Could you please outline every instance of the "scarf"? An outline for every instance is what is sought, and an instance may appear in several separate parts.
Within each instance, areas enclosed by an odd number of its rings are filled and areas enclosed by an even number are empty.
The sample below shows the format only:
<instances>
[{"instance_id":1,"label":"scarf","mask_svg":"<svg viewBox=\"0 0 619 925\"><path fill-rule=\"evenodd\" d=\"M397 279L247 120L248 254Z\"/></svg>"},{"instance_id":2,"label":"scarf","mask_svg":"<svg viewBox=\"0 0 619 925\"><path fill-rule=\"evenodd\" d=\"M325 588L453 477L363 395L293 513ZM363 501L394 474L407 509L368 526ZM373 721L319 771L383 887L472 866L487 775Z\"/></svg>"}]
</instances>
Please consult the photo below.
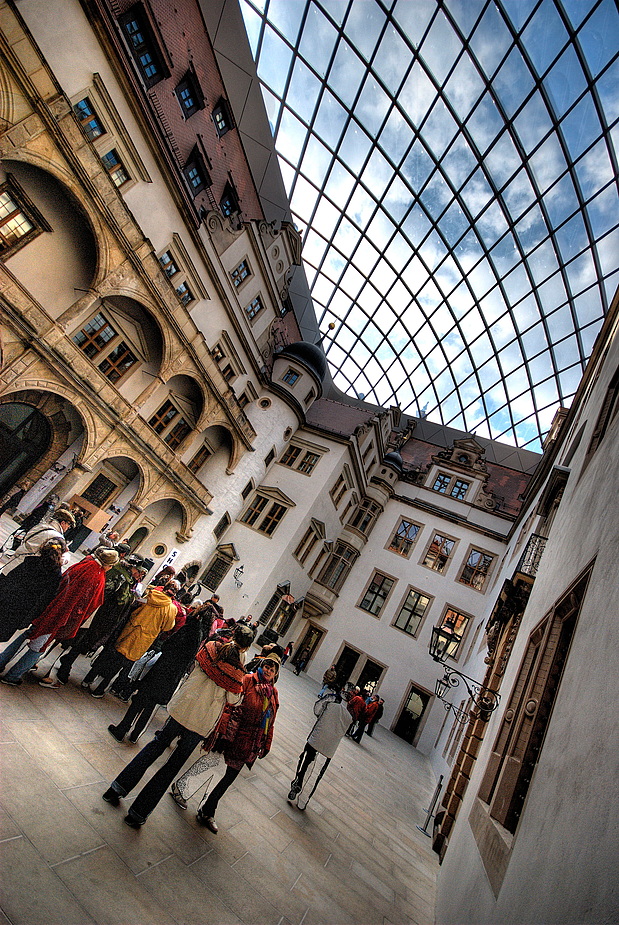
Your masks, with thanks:
<instances>
[{"instance_id":1,"label":"scarf","mask_svg":"<svg viewBox=\"0 0 619 925\"><path fill-rule=\"evenodd\" d=\"M274 686L272 682L266 680L263 675L262 666L259 666L255 673L257 679L256 688L257 691L263 699L262 708L263 712L261 724L261 728L266 736L270 721L272 716L271 701L273 696Z\"/></svg>"},{"instance_id":2,"label":"scarf","mask_svg":"<svg viewBox=\"0 0 619 925\"><path fill-rule=\"evenodd\" d=\"M203 643L196 656L196 660L204 673L220 687L231 693L240 694L242 690L242 680L245 674L236 645L218 641Z\"/></svg>"}]
</instances>

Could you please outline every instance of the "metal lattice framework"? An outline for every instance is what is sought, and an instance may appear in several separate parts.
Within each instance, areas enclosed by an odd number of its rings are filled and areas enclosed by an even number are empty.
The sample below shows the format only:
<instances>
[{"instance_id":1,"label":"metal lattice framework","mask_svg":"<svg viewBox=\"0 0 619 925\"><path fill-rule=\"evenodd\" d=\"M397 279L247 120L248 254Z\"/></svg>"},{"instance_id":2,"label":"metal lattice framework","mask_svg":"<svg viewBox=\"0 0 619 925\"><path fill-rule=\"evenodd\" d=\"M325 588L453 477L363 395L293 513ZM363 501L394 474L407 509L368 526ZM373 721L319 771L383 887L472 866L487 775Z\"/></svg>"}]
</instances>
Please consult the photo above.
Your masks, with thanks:
<instances>
[{"instance_id":1,"label":"metal lattice framework","mask_svg":"<svg viewBox=\"0 0 619 925\"><path fill-rule=\"evenodd\" d=\"M618 138L619 100L619 14L612 0L240 0L295 221L304 231L303 257L321 336L335 385L347 393L476 433L536 450L558 407L570 403L619 278Z\"/></svg>"}]
</instances>

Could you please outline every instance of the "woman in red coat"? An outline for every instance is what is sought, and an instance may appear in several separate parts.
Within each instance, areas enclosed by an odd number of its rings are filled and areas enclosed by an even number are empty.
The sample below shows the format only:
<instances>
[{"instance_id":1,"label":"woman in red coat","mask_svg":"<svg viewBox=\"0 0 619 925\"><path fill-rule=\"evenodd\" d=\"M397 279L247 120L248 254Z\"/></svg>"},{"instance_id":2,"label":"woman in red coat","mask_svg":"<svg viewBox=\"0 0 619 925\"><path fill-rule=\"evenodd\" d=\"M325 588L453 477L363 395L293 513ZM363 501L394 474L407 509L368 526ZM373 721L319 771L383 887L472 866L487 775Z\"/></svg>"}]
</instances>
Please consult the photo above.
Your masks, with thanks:
<instances>
[{"instance_id":1,"label":"woman in red coat","mask_svg":"<svg viewBox=\"0 0 619 925\"><path fill-rule=\"evenodd\" d=\"M197 820L215 834L218 830L214 817L219 800L236 779L245 764L250 769L257 758L262 760L268 753L272 744L274 722L279 704L275 682L280 664L279 656L272 654L263 659L255 672L245 675L243 682L243 698L241 703L225 710L217 732L217 740L213 750L222 752L226 765L226 772L198 810Z\"/></svg>"},{"instance_id":2,"label":"woman in red coat","mask_svg":"<svg viewBox=\"0 0 619 925\"><path fill-rule=\"evenodd\" d=\"M49 604L32 622L31 627L15 639L0 655L0 669L1 671L26 641L28 646L27 651L0 681L13 686L20 684L23 675L36 664L52 641L59 642L73 638L82 624L104 600L105 574L118 560L118 554L115 550L99 547L95 554L72 566L63 574L56 595Z\"/></svg>"}]
</instances>

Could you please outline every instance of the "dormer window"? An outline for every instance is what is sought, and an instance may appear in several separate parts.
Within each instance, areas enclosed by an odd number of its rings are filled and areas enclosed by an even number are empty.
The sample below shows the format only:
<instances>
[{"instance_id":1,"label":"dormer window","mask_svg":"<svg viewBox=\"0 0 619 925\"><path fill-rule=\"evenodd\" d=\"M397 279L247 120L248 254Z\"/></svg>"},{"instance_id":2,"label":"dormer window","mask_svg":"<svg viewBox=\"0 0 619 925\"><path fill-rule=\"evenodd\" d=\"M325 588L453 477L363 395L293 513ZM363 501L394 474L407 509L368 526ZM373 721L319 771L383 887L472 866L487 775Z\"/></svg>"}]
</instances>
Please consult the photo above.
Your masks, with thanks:
<instances>
[{"instance_id":1,"label":"dormer window","mask_svg":"<svg viewBox=\"0 0 619 925\"><path fill-rule=\"evenodd\" d=\"M194 147L184 168L183 173L189 186L191 192L194 197L206 187L211 185L211 179L205 164L202 155L198 149Z\"/></svg>"},{"instance_id":2,"label":"dormer window","mask_svg":"<svg viewBox=\"0 0 619 925\"><path fill-rule=\"evenodd\" d=\"M240 211L238 196L235 189L230 182L227 182L220 202L220 208L224 216L228 217Z\"/></svg>"},{"instance_id":3,"label":"dormer window","mask_svg":"<svg viewBox=\"0 0 619 925\"><path fill-rule=\"evenodd\" d=\"M169 75L152 29L141 4L137 4L119 20L123 33L135 62L146 87L150 87Z\"/></svg>"},{"instance_id":4,"label":"dormer window","mask_svg":"<svg viewBox=\"0 0 619 925\"><path fill-rule=\"evenodd\" d=\"M204 107L204 100L198 82L193 74L187 73L183 79L176 88L175 92L184 116L187 119L196 112Z\"/></svg>"},{"instance_id":5,"label":"dormer window","mask_svg":"<svg viewBox=\"0 0 619 925\"><path fill-rule=\"evenodd\" d=\"M433 491L449 496L457 500L464 500L470 486L470 482L445 473L438 473L432 486Z\"/></svg>"},{"instance_id":6,"label":"dormer window","mask_svg":"<svg viewBox=\"0 0 619 925\"><path fill-rule=\"evenodd\" d=\"M212 117L219 137L223 136L227 132L233 127L233 122L231 113L227 101L221 97L212 113Z\"/></svg>"}]
</instances>

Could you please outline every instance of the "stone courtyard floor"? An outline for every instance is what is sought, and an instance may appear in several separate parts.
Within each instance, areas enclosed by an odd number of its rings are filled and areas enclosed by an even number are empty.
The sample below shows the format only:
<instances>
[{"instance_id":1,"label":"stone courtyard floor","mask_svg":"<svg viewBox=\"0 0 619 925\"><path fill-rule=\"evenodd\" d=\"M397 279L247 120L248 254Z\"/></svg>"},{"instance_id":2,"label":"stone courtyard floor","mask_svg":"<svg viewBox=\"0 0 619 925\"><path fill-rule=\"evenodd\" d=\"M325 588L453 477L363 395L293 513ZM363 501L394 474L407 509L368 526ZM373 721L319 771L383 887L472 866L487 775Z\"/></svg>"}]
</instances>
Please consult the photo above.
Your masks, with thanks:
<instances>
[{"instance_id":1,"label":"stone courtyard floor","mask_svg":"<svg viewBox=\"0 0 619 925\"><path fill-rule=\"evenodd\" d=\"M435 884L438 865L427 837L415 827L422 824L436 782L426 757L380 726L359 745L345 738L304 814L285 800L297 760L313 721L312 707L319 684L284 668L278 685L281 704L271 753L250 771L245 769L220 803L217 815L219 834L211 834L194 820L199 796L193 797L185 813L166 795L142 829L136 831L123 824L124 811L102 802L102 791L140 747L115 743L106 726L120 719L126 707L108 694L98 701L78 687L89 663L80 657L70 683L58 691L45 690L29 679L16 689L0 684L0 921L20 925L154 925L158 923L278 925L396 925L433 923ZM144 745L166 718L161 708L139 744ZM52 660L51 655L38 670L42 675Z\"/></svg>"}]
</instances>

